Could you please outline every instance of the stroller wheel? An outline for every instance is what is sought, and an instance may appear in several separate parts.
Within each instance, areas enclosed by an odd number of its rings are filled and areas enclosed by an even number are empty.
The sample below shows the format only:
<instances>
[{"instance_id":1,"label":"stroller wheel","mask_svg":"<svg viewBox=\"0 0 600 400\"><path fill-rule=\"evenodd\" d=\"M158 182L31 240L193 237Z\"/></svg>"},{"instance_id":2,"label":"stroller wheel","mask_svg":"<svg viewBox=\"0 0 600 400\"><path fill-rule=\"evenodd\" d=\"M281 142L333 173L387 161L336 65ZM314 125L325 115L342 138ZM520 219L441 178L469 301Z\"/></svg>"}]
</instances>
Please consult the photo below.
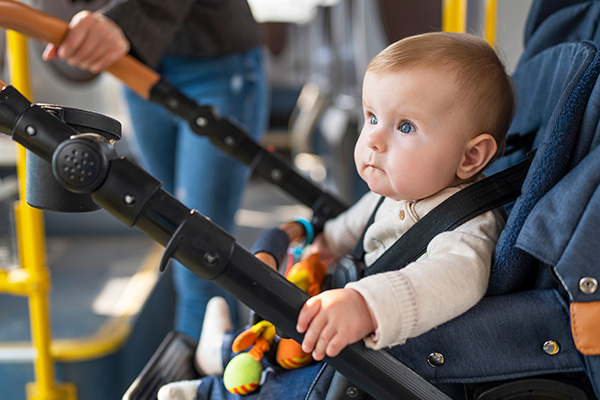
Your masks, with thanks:
<instances>
[{"instance_id":1,"label":"stroller wheel","mask_svg":"<svg viewBox=\"0 0 600 400\"><path fill-rule=\"evenodd\" d=\"M570 384L556 380L534 378L502 383L495 385L477 389L474 394L473 400L587 400L588 397L584 391Z\"/></svg>"}]
</instances>

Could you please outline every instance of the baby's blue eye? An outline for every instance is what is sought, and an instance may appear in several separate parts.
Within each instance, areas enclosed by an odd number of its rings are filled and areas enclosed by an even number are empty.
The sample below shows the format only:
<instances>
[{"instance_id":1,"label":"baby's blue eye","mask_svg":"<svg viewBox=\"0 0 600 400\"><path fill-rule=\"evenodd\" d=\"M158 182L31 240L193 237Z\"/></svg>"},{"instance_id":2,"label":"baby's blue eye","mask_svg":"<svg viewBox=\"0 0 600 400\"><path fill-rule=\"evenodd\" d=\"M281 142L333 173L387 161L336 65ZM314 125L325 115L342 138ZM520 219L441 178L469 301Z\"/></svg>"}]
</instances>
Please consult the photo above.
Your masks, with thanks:
<instances>
[{"instance_id":1,"label":"baby's blue eye","mask_svg":"<svg viewBox=\"0 0 600 400\"><path fill-rule=\"evenodd\" d=\"M378 123L377 117L375 115L371 115L370 120L370 124L375 125Z\"/></svg>"},{"instance_id":2,"label":"baby's blue eye","mask_svg":"<svg viewBox=\"0 0 600 400\"><path fill-rule=\"evenodd\" d=\"M411 133L416 131L415 127L410 123L408 122L403 122L399 128L401 132L406 133Z\"/></svg>"}]
</instances>

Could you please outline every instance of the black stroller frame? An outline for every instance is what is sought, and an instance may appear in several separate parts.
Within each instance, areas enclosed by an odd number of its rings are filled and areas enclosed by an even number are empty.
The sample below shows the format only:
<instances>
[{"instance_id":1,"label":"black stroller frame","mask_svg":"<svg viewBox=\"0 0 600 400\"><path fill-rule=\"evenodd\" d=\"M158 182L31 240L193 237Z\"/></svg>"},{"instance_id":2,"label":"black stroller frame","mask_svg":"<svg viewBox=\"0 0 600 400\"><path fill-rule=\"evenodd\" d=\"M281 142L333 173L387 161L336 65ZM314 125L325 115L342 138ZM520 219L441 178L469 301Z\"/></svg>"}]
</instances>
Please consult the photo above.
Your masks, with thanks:
<instances>
[{"instance_id":1,"label":"black stroller frame","mask_svg":"<svg viewBox=\"0 0 600 400\"><path fill-rule=\"evenodd\" d=\"M41 106L33 105L12 86L5 86L0 93L0 130L43 159L50 163L60 184L74 193L91 194L92 200L130 227L135 226L165 248L162 266L173 257L203 279L210 279L274 324L291 338L301 341L303 337L295 329L297 316L308 295L259 260L241 246L226 232L196 211L189 209L161 188L160 182L130 160L118 157L114 148L107 139L97 134L79 133ZM325 361L377 399L449 399L443 393L386 352L369 350L361 342L348 347L337 357ZM74 176L64 170L81 160L87 159L85 174Z\"/></svg>"}]
</instances>

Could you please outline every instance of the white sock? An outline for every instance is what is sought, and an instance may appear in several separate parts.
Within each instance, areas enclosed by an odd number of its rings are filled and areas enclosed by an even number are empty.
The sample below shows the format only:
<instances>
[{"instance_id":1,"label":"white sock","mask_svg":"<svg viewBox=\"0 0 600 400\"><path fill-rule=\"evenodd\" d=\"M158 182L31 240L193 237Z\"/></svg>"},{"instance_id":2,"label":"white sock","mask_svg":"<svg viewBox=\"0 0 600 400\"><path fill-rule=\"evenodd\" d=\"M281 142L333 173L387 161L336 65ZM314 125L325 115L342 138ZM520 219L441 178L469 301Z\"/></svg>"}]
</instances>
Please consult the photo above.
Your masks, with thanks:
<instances>
[{"instance_id":1,"label":"white sock","mask_svg":"<svg viewBox=\"0 0 600 400\"><path fill-rule=\"evenodd\" d=\"M165 385L160 388L156 398L159 400L197 400L197 395L198 387L202 380L189 380L183 381L173 382Z\"/></svg>"},{"instance_id":2,"label":"white sock","mask_svg":"<svg viewBox=\"0 0 600 400\"><path fill-rule=\"evenodd\" d=\"M211 375L223 375L223 365L222 354L223 338L225 333L233 329L229 308L224 298L220 297L213 297L207 304L201 335L199 339L199 343L195 353L195 364L198 371L202 376Z\"/></svg>"}]
</instances>

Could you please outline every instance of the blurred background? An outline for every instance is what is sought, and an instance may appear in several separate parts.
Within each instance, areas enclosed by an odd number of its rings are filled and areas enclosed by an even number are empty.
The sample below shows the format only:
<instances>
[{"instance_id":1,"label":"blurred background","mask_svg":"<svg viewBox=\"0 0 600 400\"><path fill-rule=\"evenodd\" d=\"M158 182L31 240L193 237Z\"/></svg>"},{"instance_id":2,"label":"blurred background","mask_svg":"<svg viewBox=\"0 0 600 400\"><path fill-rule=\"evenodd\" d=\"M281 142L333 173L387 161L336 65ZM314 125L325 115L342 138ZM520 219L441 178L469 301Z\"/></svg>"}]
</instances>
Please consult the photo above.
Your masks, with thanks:
<instances>
[{"instance_id":1,"label":"blurred background","mask_svg":"<svg viewBox=\"0 0 600 400\"><path fill-rule=\"evenodd\" d=\"M249 0L254 16L261 24L268 49L268 71L271 101L269 129L262 144L277 149L304 175L349 203L357 199L366 189L355 174L352 149L361 124L361 89L362 77L369 60L391 42L414 34L442 29L442 1L425 0ZM119 399L172 326L173 293L169 275L156 272L162 250L140 232L127 228L104 210L75 214L44 211L41 251L52 280L49 297L51 353L58 381L75 388L78 399ZM121 122L123 139L116 143L119 154L136 159L136 149L130 144L131 128L121 91L122 83L108 74L95 75L74 69L59 61L48 63L41 60L44 44L28 40L31 101L76 107L107 115ZM25 386L35 380L34 367L35 352L31 343L30 311L27 297L0 291L0 397L17 400L26 398ZM249 247L262 232L299 215L310 216L310 210L259 177L253 176L236 219L237 227L233 234L242 245ZM13 204L18 198L16 171L17 149L8 136L0 136L0 272L18 268L18 242L16 238ZM532 0L501 0L496 5L495 45L511 73L522 51L523 29ZM79 10L99 8L107 2L98 0L30 0L25 3L67 21ZM488 0L474 0L466 2L466 31L480 35L484 34ZM4 31L0 31L0 79L10 83Z\"/></svg>"}]
</instances>

